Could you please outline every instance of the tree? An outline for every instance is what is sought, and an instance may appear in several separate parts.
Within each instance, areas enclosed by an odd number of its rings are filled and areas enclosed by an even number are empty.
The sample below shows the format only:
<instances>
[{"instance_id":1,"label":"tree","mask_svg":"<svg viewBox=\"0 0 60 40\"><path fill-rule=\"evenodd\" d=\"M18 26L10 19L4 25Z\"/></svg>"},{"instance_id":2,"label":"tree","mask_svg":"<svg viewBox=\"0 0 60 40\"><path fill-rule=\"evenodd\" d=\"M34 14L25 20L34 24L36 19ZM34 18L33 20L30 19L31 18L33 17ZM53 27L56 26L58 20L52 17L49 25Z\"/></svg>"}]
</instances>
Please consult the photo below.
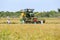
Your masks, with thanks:
<instances>
[{"instance_id":1,"label":"tree","mask_svg":"<svg viewBox=\"0 0 60 40\"><path fill-rule=\"evenodd\" d=\"M58 8L58 12L60 12L60 8Z\"/></svg>"}]
</instances>

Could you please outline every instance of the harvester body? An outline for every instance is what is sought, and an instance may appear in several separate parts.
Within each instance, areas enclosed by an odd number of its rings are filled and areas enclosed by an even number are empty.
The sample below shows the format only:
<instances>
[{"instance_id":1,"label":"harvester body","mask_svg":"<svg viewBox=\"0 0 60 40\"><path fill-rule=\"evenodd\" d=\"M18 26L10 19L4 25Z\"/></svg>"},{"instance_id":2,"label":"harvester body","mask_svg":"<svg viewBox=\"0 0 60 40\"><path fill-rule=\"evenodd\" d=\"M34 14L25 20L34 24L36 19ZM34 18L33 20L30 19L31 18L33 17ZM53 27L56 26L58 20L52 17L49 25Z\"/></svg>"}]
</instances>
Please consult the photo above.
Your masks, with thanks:
<instances>
[{"instance_id":1,"label":"harvester body","mask_svg":"<svg viewBox=\"0 0 60 40\"><path fill-rule=\"evenodd\" d=\"M41 22L42 21L37 19L39 18L35 17L34 12L33 14L34 9L24 9L24 12L21 13L21 18L24 22L25 23L38 23L36 24L41 23ZM45 20L41 20L44 22L42 23L45 23Z\"/></svg>"}]
</instances>

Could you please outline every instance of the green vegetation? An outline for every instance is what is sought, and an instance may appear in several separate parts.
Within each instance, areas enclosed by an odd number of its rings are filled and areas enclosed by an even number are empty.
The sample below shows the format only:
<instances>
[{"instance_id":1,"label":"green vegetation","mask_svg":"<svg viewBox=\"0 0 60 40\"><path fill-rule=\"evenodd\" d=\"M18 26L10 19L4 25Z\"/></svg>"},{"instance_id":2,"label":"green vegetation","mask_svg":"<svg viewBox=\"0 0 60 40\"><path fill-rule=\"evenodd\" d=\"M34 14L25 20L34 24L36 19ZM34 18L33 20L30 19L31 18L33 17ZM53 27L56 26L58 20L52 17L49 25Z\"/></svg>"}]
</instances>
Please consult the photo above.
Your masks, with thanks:
<instances>
[{"instance_id":1,"label":"green vegetation","mask_svg":"<svg viewBox=\"0 0 60 40\"><path fill-rule=\"evenodd\" d=\"M7 12L1 11L0 13L0 17L5 17L9 16L12 17L16 17L20 16L20 12L19 11L17 12L13 12L5 11Z\"/></svg>"},{"instance_id":2,"label":"green vegetation","mask_svg":"<svg viewBox=\"0 0 60 40\"><path fill-rule=\"evenodd\" d=\"M58 9L58 12L57 12L53 10L45 12L46 11L42 12L34 12L35 16L40 17L60 17L60 9ZM1 11L0 13L0 17L5 17L10 16L11 17L15 17L15 18L20 16L21 11L13 12L5 11L7 12Z\"/></svg>"}]
</instances>

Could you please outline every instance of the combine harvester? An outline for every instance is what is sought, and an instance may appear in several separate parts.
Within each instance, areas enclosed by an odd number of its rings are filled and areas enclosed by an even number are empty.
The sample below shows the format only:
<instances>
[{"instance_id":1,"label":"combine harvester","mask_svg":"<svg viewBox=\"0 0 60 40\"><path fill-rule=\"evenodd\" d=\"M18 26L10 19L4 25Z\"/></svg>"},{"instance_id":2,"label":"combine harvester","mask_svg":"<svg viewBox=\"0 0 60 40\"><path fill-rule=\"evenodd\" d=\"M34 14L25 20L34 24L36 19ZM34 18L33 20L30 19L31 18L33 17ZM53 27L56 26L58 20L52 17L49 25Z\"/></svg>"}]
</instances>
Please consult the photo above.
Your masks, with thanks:
<instances>
[{"instance_id":1,"label":"combine harvester","mask_svg":"<svg viewBox=\"0 0 60 40\"><path fill-rule=\"evenodd\" d=\"M45 23L45 20L38 20L38 18L34 16L36 15L33 13L34 9L25 9L21 11L20 19L21 23L30 24L41 24Z\"/></svg>"}]
</instances>

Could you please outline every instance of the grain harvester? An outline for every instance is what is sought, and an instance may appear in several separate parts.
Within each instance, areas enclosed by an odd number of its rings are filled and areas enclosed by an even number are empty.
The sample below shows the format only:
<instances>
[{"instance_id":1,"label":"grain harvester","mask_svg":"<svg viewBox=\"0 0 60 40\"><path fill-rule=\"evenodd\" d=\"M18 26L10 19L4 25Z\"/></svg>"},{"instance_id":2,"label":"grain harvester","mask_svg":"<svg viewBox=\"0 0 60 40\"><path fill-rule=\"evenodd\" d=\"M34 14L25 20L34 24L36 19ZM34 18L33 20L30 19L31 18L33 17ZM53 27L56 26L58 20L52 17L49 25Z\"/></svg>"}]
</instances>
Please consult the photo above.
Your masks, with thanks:
<instances>
[{"instance_id":1,"label":"grain harvester","mask_svg":"<svg viewBox=\"0 0 60 40\"><path fill-rule=\"evenodd\" d=\"M33 12L35 10L33 9L24 9L24 11L21 11L21 17L20 17L23 21L25 23L33 23L31 24L35 23L38 24L42 22L45 23L45 20L38 20L37 16L36 18Z\"/></svg>"}]
</instances>

